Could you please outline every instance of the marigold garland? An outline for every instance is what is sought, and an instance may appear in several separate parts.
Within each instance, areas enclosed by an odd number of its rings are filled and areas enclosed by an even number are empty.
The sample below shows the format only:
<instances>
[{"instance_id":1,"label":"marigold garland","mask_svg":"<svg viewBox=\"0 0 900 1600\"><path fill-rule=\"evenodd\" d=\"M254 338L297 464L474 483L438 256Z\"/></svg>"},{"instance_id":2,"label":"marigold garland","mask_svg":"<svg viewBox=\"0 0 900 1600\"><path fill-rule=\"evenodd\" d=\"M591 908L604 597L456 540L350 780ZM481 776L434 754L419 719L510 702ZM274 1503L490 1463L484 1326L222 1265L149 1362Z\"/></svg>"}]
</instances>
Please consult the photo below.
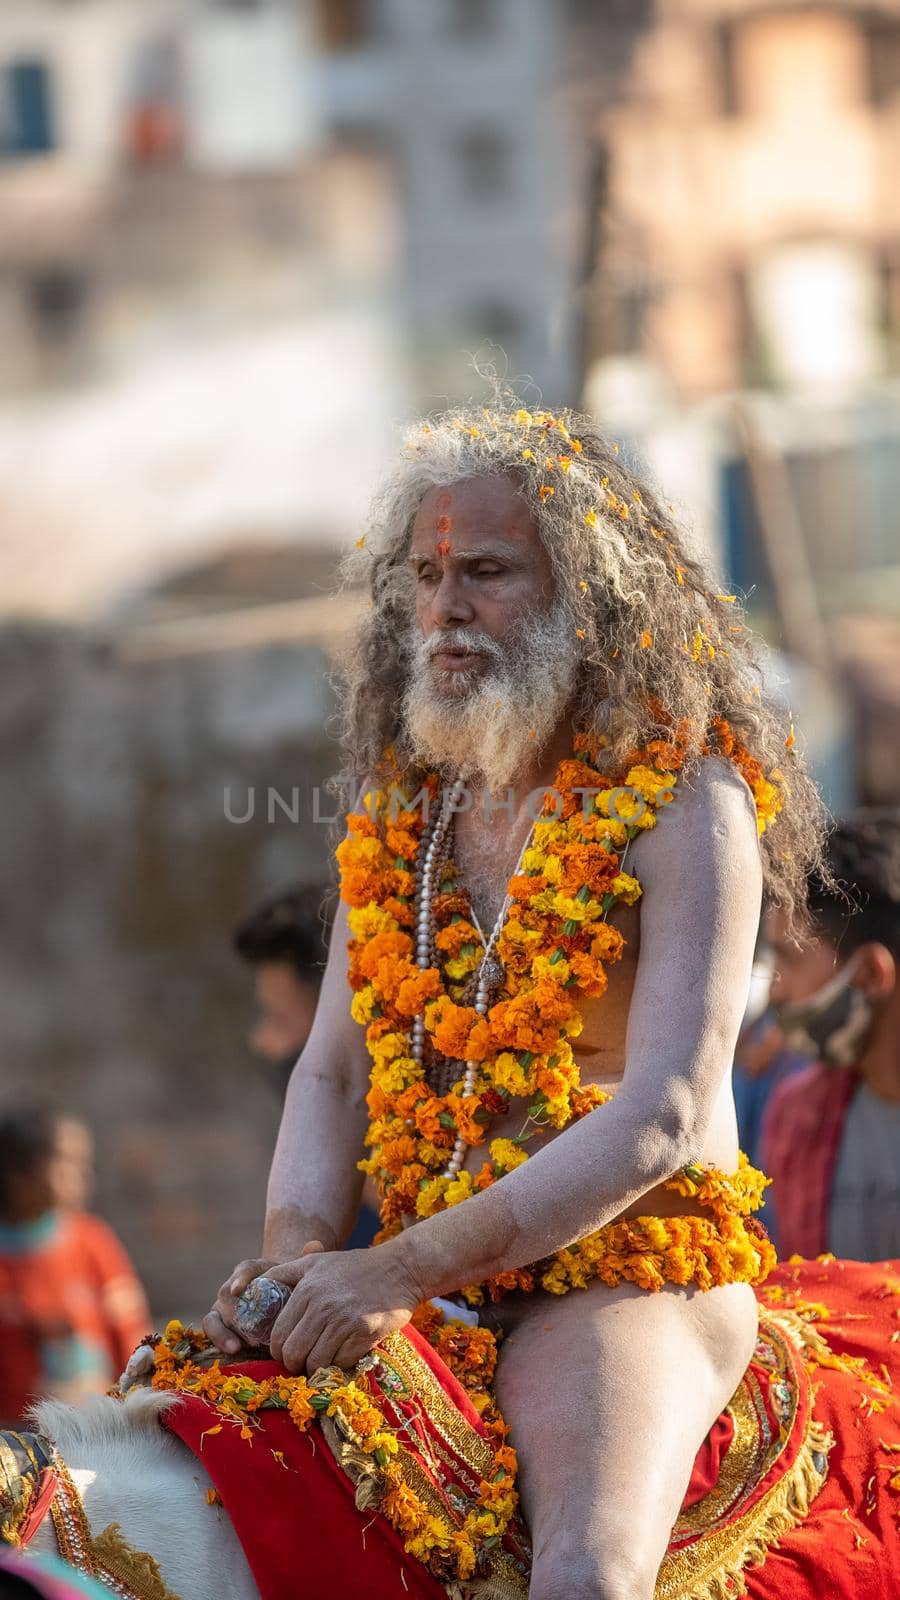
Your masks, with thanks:
<instances>
[{"instance_id":1,"label":"marigold garland","mask_svg":"<svg viewBox=\"0 0 900 1600\"><path fill-rule=\"evenodd\" d=\"M641 893L640 883L622 868L629 844L639 831L656 826L658 809L670 803L688 750L685 725L634 750L616 773L602 773L593 766L604 740L576 736L573 756L560 763L517 875L510 880L511 909L496 945L504 970L503 988L484 1018L463 1001L466 983L479 964L484 949L454 863L446 862L433 900L440 965L420 971L414 956L415 865L428 811L393 789L376 790L366 799L367 811L349 816L347 836L338 847L342 896L349 903L351 1012L364 1027L372 1063L366 1157L359 1166L374 1177L382 1196L382 1239L395 1235L405 1223L462 1202L527 1159L526 1145L545 1128L563 1129L610 1098L595 1085L582 1085L570 1042L581 1031L580 1000L605 993L608 967L622 956L624 937L607 919L615 905L634 905ZM685 1258L694 1264L690 1281L719 1281L722 1271L760 1282L775 1259L767 1241L741 1223L738 1196L748 1182L760 1204L763 1177L744 1165L731 1177L706 1172L701 1202L712 1213L681 1234L668 1258L679 1282ZM612 1263L623 1263L622 1237L604 1229L556 1258L467 1289L470 1301L539 1283L557 1293L584 1279L584 1264L611 1282ZM703 750L730 759L753 791L760 833L773 822L782 803L781 791L721 718L714 718ZM428 1052L459 1064L459 1078L446 1095L436 1095L411 1050L411 1021L424 1013ZM528 1099L530 1130L512 1139L489 1140L490 1124L517 1097ZM480 1171L449 1176L444 1169L458 1134L471 1147L488 1145ZM473 1093L465 1095L462 1064L479 1062ZM432 806L439 796L439 779L429 774L422 787ZM664 1267L620 1269L655 1281Z\"/></svg>"},{"instance_id":2,"label":"marigold garland","mask_svg":"<svg viewBox=\"0 0 900 1600\"><path fill-rule=\"evenodd\" d=\"M376 1403L363 1370L352 1378L335 1366L320 1369L310 1378L280 1374L257 1381L244 1372L229 1374L218 1361L205 1366L195 1359L211 1345L206 1335L172 1320L154 1346L153 1388L201 1398L214 1407L219 1419L207 1432L217 1432L228 1423L239 1428L241 1438L252 1440L257 1414L266 1410L286 1410L299 1431L304 1432L322 1415L335 1419L344 1438L375 1461L381 1490L378 1509L400 1533L407 1551L425 1564L443 1581L449 1576L465 1581L477 1568L479 1552L500 1542L519 1503L515 1487L517 1457L507 1440L508 1430L486 1387L496 1365L496 1339L489 1331L447 1322L434 1307L423 1307L414 1321L466 1387L487 1428L493 1461L489 1477L480 1482L477 1498L459 1528L450 1533L404 1479L396 1458L404 1447Z\"/></svg>"}]
</instances>

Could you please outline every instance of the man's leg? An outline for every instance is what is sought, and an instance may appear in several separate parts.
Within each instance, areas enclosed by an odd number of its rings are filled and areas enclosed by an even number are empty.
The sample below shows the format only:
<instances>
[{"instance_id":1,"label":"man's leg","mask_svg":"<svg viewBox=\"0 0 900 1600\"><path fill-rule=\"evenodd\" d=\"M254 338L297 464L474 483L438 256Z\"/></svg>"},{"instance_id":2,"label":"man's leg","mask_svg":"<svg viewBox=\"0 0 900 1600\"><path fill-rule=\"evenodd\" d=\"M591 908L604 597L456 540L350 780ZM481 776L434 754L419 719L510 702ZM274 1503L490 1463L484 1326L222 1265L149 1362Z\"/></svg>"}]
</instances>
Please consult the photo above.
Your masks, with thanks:
<instances>
[{"instance_id":1,"label":"man's leg","mask_svg":"<svg viewBox=\"0 0 900 1600\"><path fill-rule=\"evenodd\" d=\"M668 1286L656 1294L623 1285L613 1290L598 1282L558 1298L544 1297L507 1319L513 1324L500 1348L495 1392L519 1455L522 1502L535 1545L530 1600L652 1600L656 1577L688 1484L695 1456L708 1430L737 1387L754 1350L757 1322L756 1298L748 1285L736 1284L704 1292Z\"/></svg>"}]
</instances>

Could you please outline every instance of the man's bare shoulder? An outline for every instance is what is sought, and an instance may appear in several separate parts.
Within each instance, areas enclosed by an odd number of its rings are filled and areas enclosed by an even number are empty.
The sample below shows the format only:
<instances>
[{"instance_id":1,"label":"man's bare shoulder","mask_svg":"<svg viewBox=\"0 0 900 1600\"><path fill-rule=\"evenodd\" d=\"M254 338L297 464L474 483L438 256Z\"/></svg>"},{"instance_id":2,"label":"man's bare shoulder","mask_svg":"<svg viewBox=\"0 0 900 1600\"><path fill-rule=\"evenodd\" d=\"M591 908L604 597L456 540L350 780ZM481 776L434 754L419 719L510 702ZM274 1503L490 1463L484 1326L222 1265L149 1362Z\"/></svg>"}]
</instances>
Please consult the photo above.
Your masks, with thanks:
<instances>
[{"instance_id":1,"label":"man's bare shoulder","mask_svg":"<svg viewBox=\"0 0 900 1600\"><path fill-rule=\"evenodd\" d=\"M673 800L658 809L656 827L642 831L632 845L631 863L645 889L652 883L673 883L697 874L706 882L715 877L727 862L730 874L746 874L754 885L761 875L761 857L754 799L750 787L731 762L722 756L708 756L689 776L678 779Z\"/></svg>"}]
</instances>

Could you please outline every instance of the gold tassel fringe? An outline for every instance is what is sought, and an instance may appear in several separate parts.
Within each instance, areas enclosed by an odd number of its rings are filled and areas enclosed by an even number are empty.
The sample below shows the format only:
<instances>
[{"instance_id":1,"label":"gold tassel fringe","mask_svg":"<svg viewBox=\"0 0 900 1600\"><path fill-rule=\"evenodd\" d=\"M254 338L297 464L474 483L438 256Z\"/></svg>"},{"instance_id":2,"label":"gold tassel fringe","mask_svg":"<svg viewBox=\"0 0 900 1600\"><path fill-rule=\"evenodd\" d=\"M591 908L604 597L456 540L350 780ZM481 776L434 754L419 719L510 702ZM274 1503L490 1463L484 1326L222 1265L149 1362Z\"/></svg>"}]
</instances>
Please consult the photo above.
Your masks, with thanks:
<instances>
[{"instance_id":1,"label":"gold tassel fringe","mask_svg":"<svg viewBox=\"0 0 900 1600\"><path fill-rule=\"evenodd\" d=\"M111 1523L91 1540L91 1551L98 1565L130 1590L140 1600L179 1600L179 1596L169 1589L163 1577L158 1562L151 1554L133 1549L124 1536L118 1523Z\"/></svg>"}]
</instances>

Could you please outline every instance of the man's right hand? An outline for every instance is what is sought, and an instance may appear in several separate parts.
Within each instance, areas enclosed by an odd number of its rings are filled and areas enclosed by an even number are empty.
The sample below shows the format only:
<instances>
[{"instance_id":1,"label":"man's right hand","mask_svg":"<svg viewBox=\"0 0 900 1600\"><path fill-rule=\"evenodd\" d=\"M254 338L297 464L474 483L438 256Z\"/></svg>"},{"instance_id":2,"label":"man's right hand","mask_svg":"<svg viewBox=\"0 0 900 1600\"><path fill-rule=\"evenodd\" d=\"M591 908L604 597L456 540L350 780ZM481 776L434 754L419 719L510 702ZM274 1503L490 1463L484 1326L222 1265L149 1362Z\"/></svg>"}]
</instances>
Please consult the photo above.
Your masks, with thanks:
<instances>
[{"instance_id":1,"label":"man's right hand","mask_svg":"<svg viewBox=\"0 0 900 1600\"><path fill-rule=\"evenodd\" d=\"M243 1347L243 1342L231 1325L238 1301L245 1290L253 1280L284 1264L280 1258L259 1258L241 1261L220 1288L213 1308L203 1320L203 1329L215 1347L227 1355L236 1356ZM322 1251L326 1248L319 1239L311 1239L299 1250L299 1257Z\"/></svg>"},{"instance_id":2,"label":"man's right hand","mask_svg":"<svg viewBox=\"0 0 900 1600\"><path fill-rule=\"evenodd\" d=\"M242 1341L230 1325L235 1313L238 1299L253 1279L263 1275L272 1268L282 1264L279 1260L260 1258L240 1262L219 1289L215 1304L203 1321L203 1329L215 1347L227 1355L237 1355L242 1348Z\"/></svg>"}]
</instances>

